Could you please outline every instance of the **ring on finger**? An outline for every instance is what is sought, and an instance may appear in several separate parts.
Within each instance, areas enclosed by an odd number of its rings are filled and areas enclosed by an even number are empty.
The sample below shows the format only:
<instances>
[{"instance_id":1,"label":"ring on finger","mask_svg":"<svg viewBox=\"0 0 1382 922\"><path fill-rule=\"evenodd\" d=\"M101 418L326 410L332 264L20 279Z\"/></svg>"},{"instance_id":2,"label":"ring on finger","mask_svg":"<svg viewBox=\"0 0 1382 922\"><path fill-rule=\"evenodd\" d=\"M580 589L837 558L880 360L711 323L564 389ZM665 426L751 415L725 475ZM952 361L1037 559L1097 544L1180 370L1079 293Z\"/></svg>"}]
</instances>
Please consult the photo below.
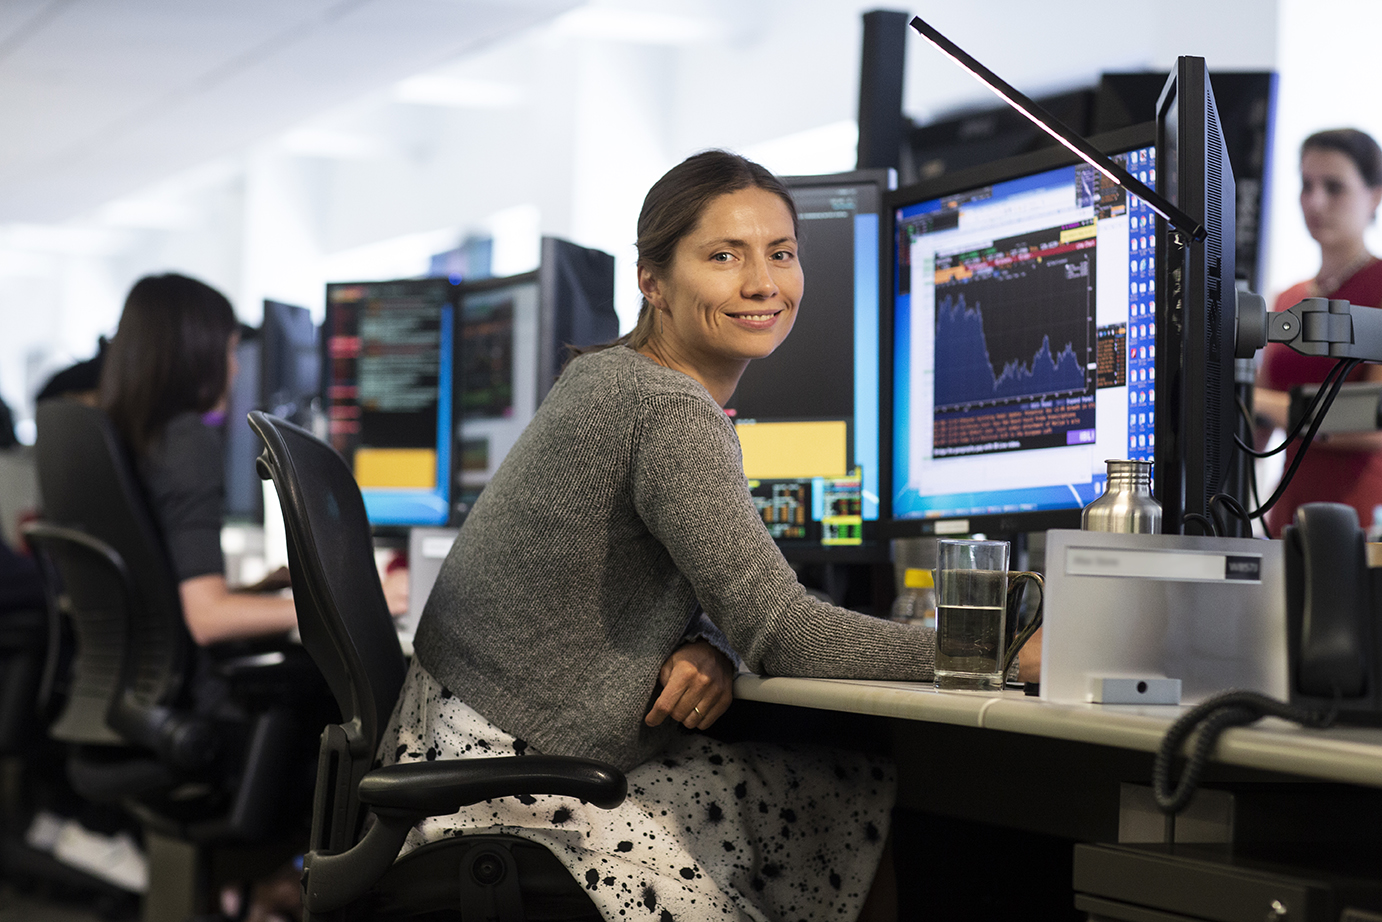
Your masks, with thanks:
<instances>
[{"instance_id":1,"label":"ring on finger","mask_svg":"<svg viewBox=\"0 0 1382 922\"><path fill-rule=\"evenodd\" d=\"M700 716L702 714L697 706L693 706L693 712Z\"/></svg>"}]
</instances>

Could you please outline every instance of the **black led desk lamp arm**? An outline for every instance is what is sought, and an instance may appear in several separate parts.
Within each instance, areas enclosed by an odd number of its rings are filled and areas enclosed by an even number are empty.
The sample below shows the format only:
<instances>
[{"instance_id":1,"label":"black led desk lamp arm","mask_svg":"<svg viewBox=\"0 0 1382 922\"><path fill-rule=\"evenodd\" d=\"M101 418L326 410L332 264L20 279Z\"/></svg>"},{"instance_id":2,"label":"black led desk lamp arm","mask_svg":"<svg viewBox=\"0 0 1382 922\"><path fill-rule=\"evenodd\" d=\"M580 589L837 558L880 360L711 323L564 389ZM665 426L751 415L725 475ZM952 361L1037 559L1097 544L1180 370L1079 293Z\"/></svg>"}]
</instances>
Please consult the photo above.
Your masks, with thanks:
<instances>
[{"instance_id":1,"label":"black led desk lamp arm","mask_svg":"<svg viewBox=\"0 0 1382 922\"><path fill-rule=\"evenodd\" d=\"M1139 198L1180 233L1197 242L1207 238L1207 229L1095 148L1036 103L1008 84L920 18L915 16L909 24L940 51L978 79L1005 102L1095 169Z\"/></svg>"}]
</instances>

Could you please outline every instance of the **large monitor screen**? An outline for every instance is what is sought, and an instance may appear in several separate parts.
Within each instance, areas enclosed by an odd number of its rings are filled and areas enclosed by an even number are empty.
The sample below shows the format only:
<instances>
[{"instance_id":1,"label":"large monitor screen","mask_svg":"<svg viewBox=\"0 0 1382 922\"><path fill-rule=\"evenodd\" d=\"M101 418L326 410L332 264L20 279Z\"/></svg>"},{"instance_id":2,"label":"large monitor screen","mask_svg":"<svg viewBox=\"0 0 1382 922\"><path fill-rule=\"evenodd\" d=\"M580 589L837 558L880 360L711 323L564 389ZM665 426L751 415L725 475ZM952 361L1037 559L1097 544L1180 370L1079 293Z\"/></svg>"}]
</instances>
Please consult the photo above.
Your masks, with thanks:
<instances>
[{"instance_id":1,"label":"large monitor screen","mask_svg":"<svg viewBox=\"0 0 1382 922\"><path fill-rule=\"evenodd\" d=\"M449 479L452 423L455 286L445 278L328 285L326 318L323 333L325 395L330 443L351 463L371 524L389 526L445 525L449 515Z\"/></svg>"},{"instance_id":2,"label":"large monitor screen","mask_svg":"<svg viewBox=\"0 0 1382 922\"><path fill-rule=\"evenodd\" d=\"M891 197L894 255L891 515L895 521L915 523L898 533L960 533L986 529L1013 530L1077 524L1080 509L1102 492L1107 458L1152 460L1155 454L1155 226L1151 210L1087 165L1065 162L1062 153L1043 152L905 190ZM1141 126L1095 142L1148 185L1155 183L1155 146L1151 126Z\"/></svg>"},{"instance_id":3,"label":"large monitor screen","mask_svg":"<svg viewBox=\"0 0 1382 922\"><path fill-rule=\"evenodd\" d=\"M879 519L882 487L879 422L880 228L882 198L890 186L888 171L876 171L785 178L798 210L800 260L807 286L791 333L771 356L750 362L726 408L733 415L742 446L746 477L769 530L780 543L849 546L864 542L866 525Z\"/></svg>"}]
</instances>

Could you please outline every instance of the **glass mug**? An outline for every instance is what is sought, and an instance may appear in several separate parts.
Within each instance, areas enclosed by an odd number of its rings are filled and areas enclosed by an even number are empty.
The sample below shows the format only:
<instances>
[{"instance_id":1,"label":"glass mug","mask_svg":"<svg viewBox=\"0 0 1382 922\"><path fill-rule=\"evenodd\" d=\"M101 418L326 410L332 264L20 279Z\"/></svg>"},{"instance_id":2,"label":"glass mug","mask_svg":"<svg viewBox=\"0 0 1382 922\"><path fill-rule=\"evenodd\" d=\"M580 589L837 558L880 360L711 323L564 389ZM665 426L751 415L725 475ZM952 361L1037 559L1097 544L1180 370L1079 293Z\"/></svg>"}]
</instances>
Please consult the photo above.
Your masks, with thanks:
<instances>
[{"instance_id":1,"label":"glass mug","mask_svg":"<svg viewBox=\"0 0 1382 922\"><path fill-rule=\"evenodd\" d=\"M1044 596L1044 583L1040 575L1032 572L1008 573L1009 543L1004 541L943 539L938 544L935 679L937 689L1001 690L1007 672L1019 650L1041 624L1042 608L1040 602L1029 624L1015 637L1010 637L1027 584L1035 583Z\"/></svg>"}]
</instances>

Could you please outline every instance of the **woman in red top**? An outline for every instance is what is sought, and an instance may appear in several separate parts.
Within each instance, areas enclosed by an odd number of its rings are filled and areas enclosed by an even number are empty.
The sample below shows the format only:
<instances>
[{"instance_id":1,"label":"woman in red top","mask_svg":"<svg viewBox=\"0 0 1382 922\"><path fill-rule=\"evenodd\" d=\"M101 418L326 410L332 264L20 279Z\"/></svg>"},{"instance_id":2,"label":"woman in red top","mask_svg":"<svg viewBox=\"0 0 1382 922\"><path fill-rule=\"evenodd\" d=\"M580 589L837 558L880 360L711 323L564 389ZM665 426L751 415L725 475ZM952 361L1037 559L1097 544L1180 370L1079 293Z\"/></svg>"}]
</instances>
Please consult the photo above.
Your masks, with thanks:
<instances>
[{"instance_id":1,"label":"woman in red top","mask_svg":"<svg viewBox=\"0 0 1382 922\"><path fill-rule=\"evenodd\" d=\"M1382 307L1382 263L1367 250L1363 236L1382 202L1382 150L1368 134L1352 129L1338 129L1311 134L1302 145L1300 166L1302 179L1300 202L1308 231L1321 248L1321 268L1315 277L1287 289L1277 299L1274 310L1281 311L1308 297L1336 298L1371 307ZM1267 516L1267 528L1274 537L1292 520L1296 508L1305 502L1332 501L1354 506L1364 527L1371 523L1373 507L1382 503L1382 433L1318 434L1287 490ZM1299 355L1281 344L1267 346L1254 397L1256 416L1261 424L1284 429L1287 422L1290 389L1300 384L1320 384L1337 360ZM1356 369L1349 381L1382 381L1382 366L1369 364ZM1294 445L1287 452L1288 466L1297 449Z\"/></svg>"}]
</instances>

